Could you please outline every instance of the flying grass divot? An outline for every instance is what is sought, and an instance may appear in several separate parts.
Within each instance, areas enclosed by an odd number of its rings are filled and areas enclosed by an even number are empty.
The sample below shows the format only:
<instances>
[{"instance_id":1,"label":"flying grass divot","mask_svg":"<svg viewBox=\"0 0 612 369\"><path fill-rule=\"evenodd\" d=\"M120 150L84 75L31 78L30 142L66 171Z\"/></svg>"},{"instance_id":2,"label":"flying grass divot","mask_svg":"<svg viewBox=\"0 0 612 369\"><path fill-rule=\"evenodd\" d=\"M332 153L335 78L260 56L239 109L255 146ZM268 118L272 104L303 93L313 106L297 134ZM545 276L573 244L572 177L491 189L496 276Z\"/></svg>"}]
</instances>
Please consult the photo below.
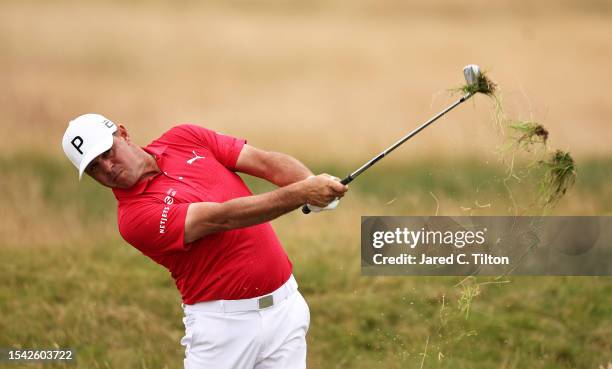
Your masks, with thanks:
<instances>
[{"instance_id":1,"label":"flying grass divot","mask_svg":"<svg viewBox=\"0 0 612 369\"><path fill-rule=\"evenodd\" d=\"M492 81L484 72L480 72L477 77L475 83L469 83L462 86L457 90L467 94L471 94L480 93L491 97L495 96L497 89L497 84Z\"/></svg>"},{"instance_id":2,"label":"flying grass divot","mask_svg":"<svg viewBox=\"0 0 612 369\"><path fill-rule=\"evenodd\" d=\"M537 143L540 143L545 145L548 139L549 132L544 126L536 122L530 121L520 121L516 122L509 122L509 128L515 130L520 135L516 138L518 145L529 145Z\"/></svg>"},{"instance_id":3,"label":"flying grass divot","mask_svg":"<svg viewBox=\"0 0 612 369\"><path fill-rule=\"evenodd\" d=\"M575 183L577 173L575 163L569 152L558 150L551 154L549 158L540 162L545 170L540 186L540 194L542 203L546 206L555 205Z\"/></svg>"},{"instance_id":4,"label":"flying grass divot","mask_svg":"<svg viewBox=\"0 0 612 369\"><path fill-rule=\"evenodd\" d=\"M552 153L547 153L547 143L550 131L536 121L524 121L508 119L503 112L498 86L474 65L470 65L463 69L467 84L450 91L464 94L463 100L475 94L484 94L491 98L494 104L493 119L498 128L498 133L502 134L510 150L502 150L502 161L509 163L508 176L502 180L517 213L520 209L508 183L521 184L520 192L537 193L525 187L524 177L543 174L539 181L539 194L533 205L545 213L554 207L573 185L576 178L576 169L574 161L569 153L559 150ZM474 276L468 276L455 286L461 286L461 294L457 302L458 311L456 310L454 315L450 315L443 296L439 315L438 334L439 342L437 346L439 360L445 356L441 351L453 350L449 343L455 344L460 338L478 334L475 330L464 329L458 317L462 317L461 321L468 321L475 298L481 294L480 286L491 283L509 283L509 280L499 280L504 275L500 275L492 281L478 282ZM524 155L528 157L527 163L515 159ZM526 166L526 171L518 171L517 166ZM539 243L539 238L532 246L537 247ZM532 171L535 165L540 171ZM517 172L525 173L520 177ZM428 336L425 348L429 344Z\"/></svg>"},{"instance_id":5,"label":"flying grass divot","mask_svg":"<svg viewBox=\"0 0 612 369\"><path fill-rule=\"evenodd\" d=\"M521 149L526 152L533 153L531 152L545 153L549 134L548 130L542 124L532 121L508 121L506 124L510 133L510 138L507 143L506 147L508 150L512 149L517 150Z\"/></svg>"},{"instance_id":6,"label":"flying grass divot","mask_svg":"<svg viewBox=\"0 0 612 369\"><path fill-rule=\"evenodd\" d=\"M510 174L507 178L514 178L520 181L521 177L517 176L515 158L519 151L532 155L546 155L549 132L542 124L534 121L519 121L510 119L506 117L503 110L499 93L498 85L493 81L476 65L468 65L464 69L466 84L450 91L457 93L463 93L467 95L483 94L493 99L494 103L493 119L503 135L509 137L508 148L514 148L503 154L511 157L507 160ZM544 209L554 207L573 185L576 178L576 169L574 161L569 153L557 150L546 159L536 161L545 171L540 181L539 202ZM527 169L525 176L529 174L531 170Z\"/></svg>"}]
</instances>

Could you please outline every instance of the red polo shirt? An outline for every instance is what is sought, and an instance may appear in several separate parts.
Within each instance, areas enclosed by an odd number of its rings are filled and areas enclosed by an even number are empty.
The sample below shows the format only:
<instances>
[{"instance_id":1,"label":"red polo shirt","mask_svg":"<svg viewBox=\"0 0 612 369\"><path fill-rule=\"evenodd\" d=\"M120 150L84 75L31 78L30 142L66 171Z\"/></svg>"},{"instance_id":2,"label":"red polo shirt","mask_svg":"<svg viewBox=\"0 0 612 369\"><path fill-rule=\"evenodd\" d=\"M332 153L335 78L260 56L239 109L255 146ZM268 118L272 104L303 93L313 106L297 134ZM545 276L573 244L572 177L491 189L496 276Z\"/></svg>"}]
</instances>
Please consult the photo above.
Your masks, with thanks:
<instances>
[{"instance_id":1,"label":"red polo shirt","mask_svg":"<svg viewBox=\"0 0 612 369\"><path fill-rule=\"evenodd\" d=\"M118 201L118 224L120 233L125 240L144 254L169 270L186 305L204 301L226 299L244 299L268 294L280 286L290 277L292 266L269 222L268 223L212 234L188 244L184 244L184 227L187 209L190 203L201 202L222 202L252 194L240 177L234 172L237 159L246 141L223 135L195 125L180 125L170 130L143 149L154 156L161 172L138 183L130 189L113 189L115 196Z\"/></svg>"}]
</instances>

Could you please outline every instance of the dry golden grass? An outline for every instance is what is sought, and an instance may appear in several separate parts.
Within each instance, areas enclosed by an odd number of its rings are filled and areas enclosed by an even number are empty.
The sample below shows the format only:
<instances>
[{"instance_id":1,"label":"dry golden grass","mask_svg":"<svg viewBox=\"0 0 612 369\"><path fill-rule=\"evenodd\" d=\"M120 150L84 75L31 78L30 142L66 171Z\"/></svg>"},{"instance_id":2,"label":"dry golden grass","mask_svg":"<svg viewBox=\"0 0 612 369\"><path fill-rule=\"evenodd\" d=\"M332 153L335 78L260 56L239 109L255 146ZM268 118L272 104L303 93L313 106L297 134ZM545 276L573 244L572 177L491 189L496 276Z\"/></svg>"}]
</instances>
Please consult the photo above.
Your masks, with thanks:
<instances>
[{"instance_id":1,"label":"dry golden grass","mask_svg":"<svg viewBox=\"0 0 612 369\"><path fill-rule=\"evenodd\" d=\"M461 67L468 63L480 63L501 88L505 104L518 119L531 116L551 128L550 146L569 150L577 157L610 155L608 116L612 115L612 105L608 103L609 82L602 73L612 64L612 24L608 5L594 1L579 4L570 2L473 2L467 10L461 1L451 0L426 3L393 1L386 3L365 1L319 1L299 8L287 2L264 2L259 8L245 2L174 6L159 2L70 2L48 3L7 1L0 3L1 78L0 109L6 134L0 138L1 154L26 150L61 155L59 142L67 121L80 113L96 111L127 125L142 145L178 121L198 122L223 132L248 138L254 145L292 153L307 162L354 163L364 161L451 102L446 90L462 83ZM474 155L491 152L500 141L489 121L490 104L481 96L423 133L389 160L405 160L417 157Z\"/></svg>"}]
</instances>

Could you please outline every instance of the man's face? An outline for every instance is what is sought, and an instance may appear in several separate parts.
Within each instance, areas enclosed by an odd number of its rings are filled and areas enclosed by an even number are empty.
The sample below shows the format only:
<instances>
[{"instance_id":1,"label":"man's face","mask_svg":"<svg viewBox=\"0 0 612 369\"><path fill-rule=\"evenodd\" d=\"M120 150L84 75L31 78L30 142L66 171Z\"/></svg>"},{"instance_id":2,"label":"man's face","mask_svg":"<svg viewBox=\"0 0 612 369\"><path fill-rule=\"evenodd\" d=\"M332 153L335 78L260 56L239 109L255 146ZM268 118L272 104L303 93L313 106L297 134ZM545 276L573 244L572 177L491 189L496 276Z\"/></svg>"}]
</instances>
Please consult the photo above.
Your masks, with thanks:
<instances>
[{"instance_id":1,"label":"man's face","mask_svg":"<svg viewBox=\"0 0 612 369\"><path fill-rule=\"evenodd\" d=\"M114 188L129 188L138 182L142 174L143 165L142 160L137 154L135 149L130 141L124 128L122 126L113 137L113 144L111 148L91 161L85 170L85 173L104 186Z\"/></svg>"}]
</instances>

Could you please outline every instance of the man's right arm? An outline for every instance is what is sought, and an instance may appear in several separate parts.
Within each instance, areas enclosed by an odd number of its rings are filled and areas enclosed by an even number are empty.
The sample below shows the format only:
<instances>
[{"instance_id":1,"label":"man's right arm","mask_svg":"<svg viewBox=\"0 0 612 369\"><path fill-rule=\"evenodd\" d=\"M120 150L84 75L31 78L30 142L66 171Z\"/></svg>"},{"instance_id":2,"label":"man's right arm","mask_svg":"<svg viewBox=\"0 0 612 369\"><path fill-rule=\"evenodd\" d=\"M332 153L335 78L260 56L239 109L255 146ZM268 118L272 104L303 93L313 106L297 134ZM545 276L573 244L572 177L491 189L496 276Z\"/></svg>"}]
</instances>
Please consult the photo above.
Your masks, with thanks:
<instances>
[{"instance_id":1,"label":"man's right arm","mask_svg":"<svg viewBox=\"0 0 612 369\"><path fill-rule=\"evenodd\" d=\"M186 215L184 235L184 242L189 243L209 234L258 224L272 220L301 206L306 203L323 207L338 197L342 197L349 188L325 175L319 175L277 189L266 193L252 196L236 198L223 203L203 202L190 204Z\"/></svg>"}]
</instances>

